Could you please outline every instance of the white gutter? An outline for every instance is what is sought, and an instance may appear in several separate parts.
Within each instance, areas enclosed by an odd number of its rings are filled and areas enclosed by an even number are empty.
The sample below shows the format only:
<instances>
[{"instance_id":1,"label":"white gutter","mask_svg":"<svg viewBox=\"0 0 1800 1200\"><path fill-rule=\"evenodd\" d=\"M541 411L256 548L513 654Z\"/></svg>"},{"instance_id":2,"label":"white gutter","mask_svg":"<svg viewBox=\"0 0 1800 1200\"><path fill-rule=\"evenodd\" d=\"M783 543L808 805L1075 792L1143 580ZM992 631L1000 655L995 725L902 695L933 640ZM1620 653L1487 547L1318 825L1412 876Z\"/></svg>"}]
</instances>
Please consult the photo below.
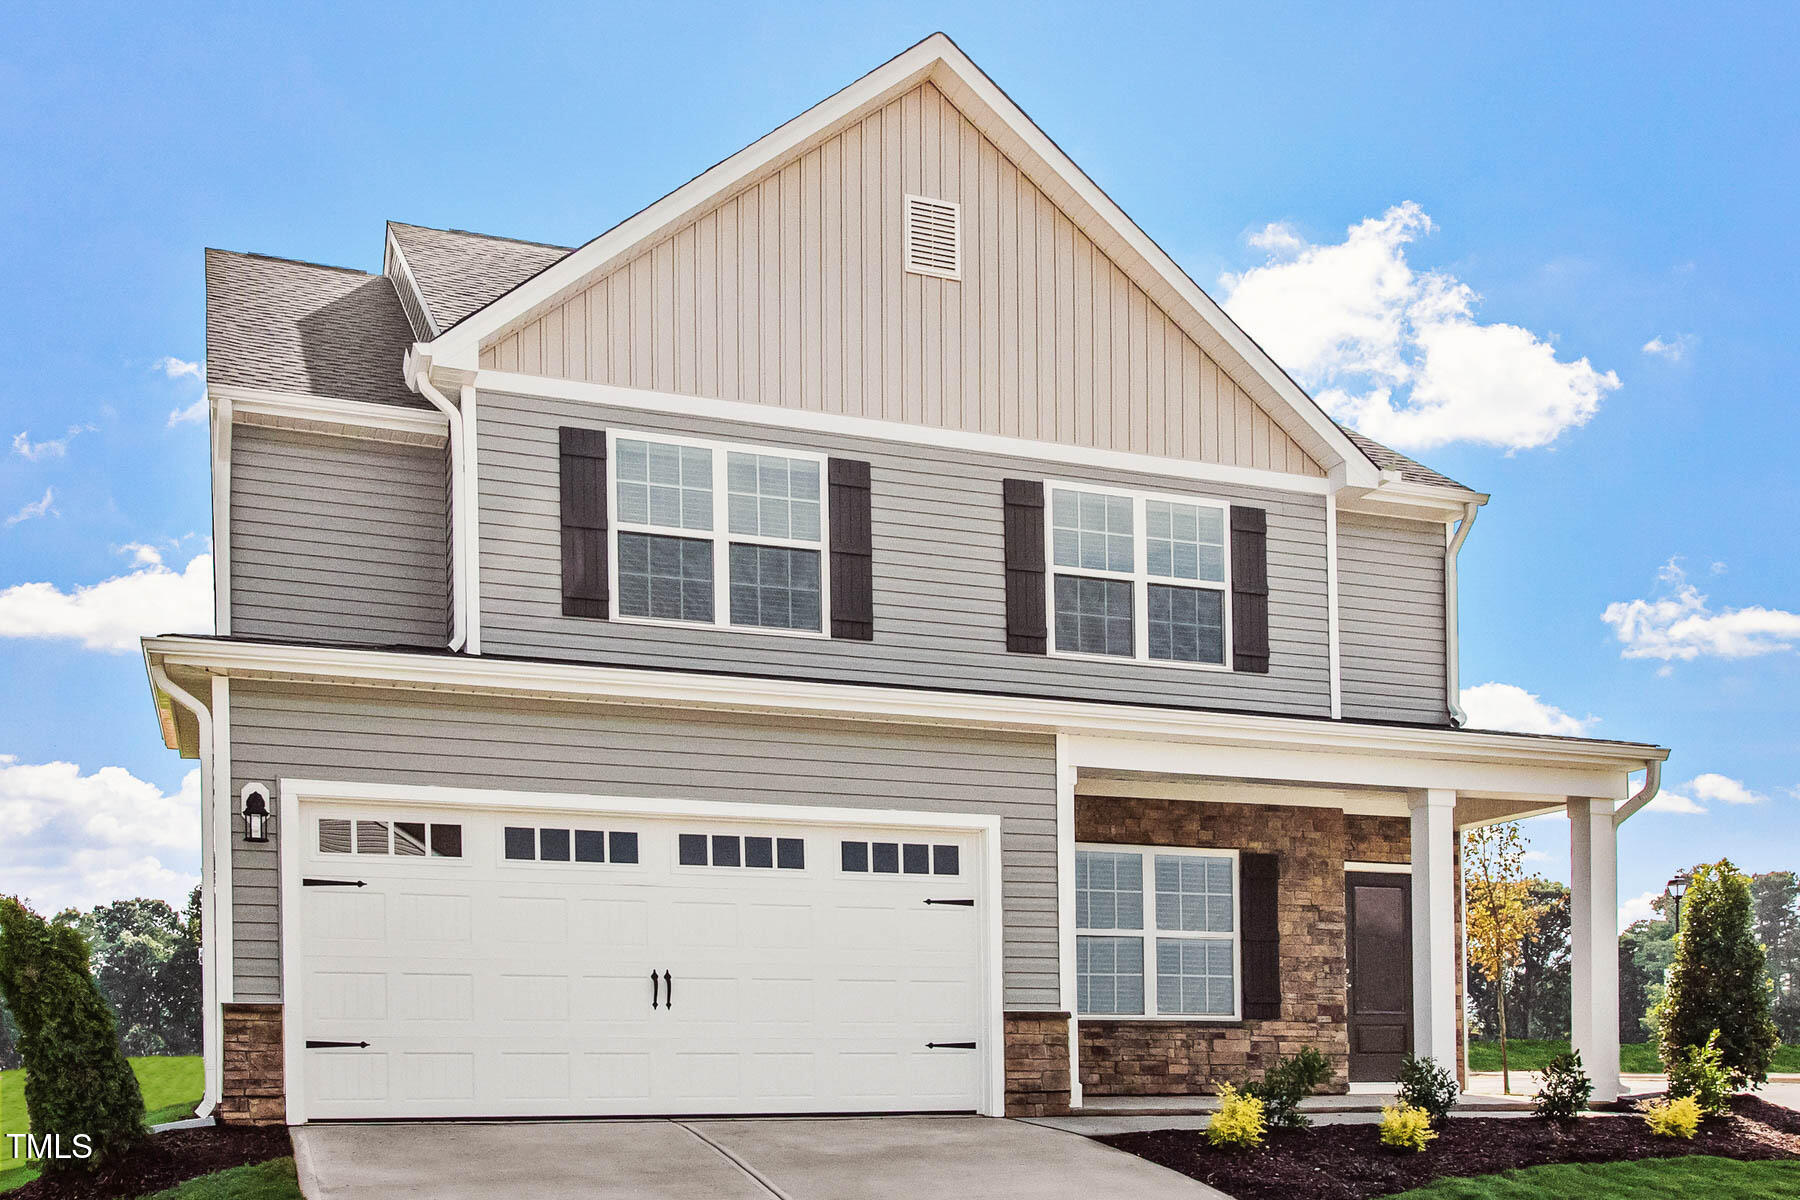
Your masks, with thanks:
<instances>
[{"instance_id":1,"label":"white gutter","mask_svg":"<svg viewBox=\"0 0 1800 1200\"><path fill-rule=\"evenodd\" d=\"M1651 802L1660 791L1661 771L1662 764L1659 760L1651 759L1646 762L1646 774L1644 784L1638 791L1615 810L1613 820L1615 829L1626 820Z\"/></svg>"},{"instance_id":2,"label":"white gutter","mask_svg":"<svg viewBox=\"0 0 1800 1200\"><path fill-rule=\"evenodd\" d=\"M223 965L217 952L218 940L215 854L219 853L213 833L213 822L207 819L217 798L212 775L213 735L211 711L191 694L171 681L163 665L146 653L146 665L153 687L193 714L198 727L198 746L201 765L202 811L202 862L204 878L202 890L203 1004L206 1016L203 1025L203 1097L195 1116L208 1118L219 1103L221 1092L222 1011L218 1001L218 975Z\"/></svg>"},{"instance_id":3,"label":"white gutter","mask_svg":"<svg viewBox=\"0 0 1800 1200\"><path fill-rule=\"evenodd\" d=\"M430 381L428 370L409 352L404 363L405 380L409 388L422 396L443 414L448 422L448 441L452 482L451 545L450 550L453 578L451 591L452 627L448 648L454 651L462 648L466 640L467 586L468 575L465 554L466 547L467 487L463 462L464 454L462 415Z\"/></svg>"},{"instance_id":4,"label":"white gutter","mask_svg":"<svg viewBox=\"0 0 1800 1200\"><path fill-rule=\"evenodd\" d=\"M1458 555L1476 519L1479 509L1479 501L1471 501L1464 505L1463 516L1453 536L1449 538L1445 554L1444 581L1446 628L1446 682L1448 711L1455 726L1461 728L1467 726L1468 718L1460 704L1458 569Z\"/></svg>"}]
</instances>

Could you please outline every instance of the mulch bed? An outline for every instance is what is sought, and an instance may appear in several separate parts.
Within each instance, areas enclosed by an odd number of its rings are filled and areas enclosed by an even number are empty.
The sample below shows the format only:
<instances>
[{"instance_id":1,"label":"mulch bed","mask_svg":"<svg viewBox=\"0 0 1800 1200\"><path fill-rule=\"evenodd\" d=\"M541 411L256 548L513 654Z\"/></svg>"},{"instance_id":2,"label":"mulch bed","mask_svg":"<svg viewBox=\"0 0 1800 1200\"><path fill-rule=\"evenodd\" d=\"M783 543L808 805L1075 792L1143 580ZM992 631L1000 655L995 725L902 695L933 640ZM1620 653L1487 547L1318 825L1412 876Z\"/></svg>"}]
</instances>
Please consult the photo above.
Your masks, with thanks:
<instances>
[{"instance_id":1,"label":"mulch bed","mask_svg":"<svg viewBox=\"0 0 1800 1200\"><path fill-rule=\"evenodd\" d=\"M1273 1132L1262 1150L1234 1153L1213 1150L1199 1130L1166 1130L1118 1135L1097 1139L1214 1186L1241 1200L1364 1200L1409 1190L1441 1177L1486 1175L1516 1168L1562 1163L1594 1163L1701 1154L1748 1160L1800 1159L1800 1113L1748 1096L1734 1098L1731 1114L1707 1121L1691 1142L1653 1136L1638 1115L1594 1116L1564 1125L1533 1118L1451 1118L1424 1153L1399 1153L1380 1145L1376 1124L1318 1126L1310 1130Z\"/></svg>"},{"instance_id":2,"label":"mulch bed","mask_svg":"<svg viewBox=\"0 0 1800 1200\"><path fill-rule=\"evenodd\" d=\"M94 1171L72 1169L46 1173L36 1180L6 1193L5 1200L127 1200L159 1191L194 1178L233 1167L266 1161L293 1153L286 1127L216 1126L155 1134L134 1150Z\"/></svg>"}]
</instances>

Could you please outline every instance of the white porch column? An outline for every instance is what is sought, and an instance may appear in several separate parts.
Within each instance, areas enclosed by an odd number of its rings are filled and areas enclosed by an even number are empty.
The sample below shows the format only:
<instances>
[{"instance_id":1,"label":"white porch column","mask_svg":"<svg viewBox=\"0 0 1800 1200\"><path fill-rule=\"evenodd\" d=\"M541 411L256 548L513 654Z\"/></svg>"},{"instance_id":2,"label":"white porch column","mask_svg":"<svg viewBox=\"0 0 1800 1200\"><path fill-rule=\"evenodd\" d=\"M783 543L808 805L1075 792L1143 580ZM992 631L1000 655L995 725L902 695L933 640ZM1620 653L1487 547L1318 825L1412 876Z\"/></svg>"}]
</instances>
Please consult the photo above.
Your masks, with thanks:
<instances>
[{"instance_id":1,"label":"white porch column","mask_svg":"<svg viewBox=\"0 0 1800 1200\"><path fill-rule=\"evenodd\" d=\"M1067 736L1059 734L1056 740L1057 798L1056 840L1057 850L1059 982L1062 1009L1068 1013L1068 1055L1070 1104L1073 1109L1082 1108L1083 1100L1080 1078L1079 1025L1077 1009L1075 847L1075 818L1077 771L1070 760Z\"/></svg>"},{"instance_id":2,"label":"white porch column","mask_svg":"<svg viewBox=\"0 0 1800 1200\"><path fill-rule=\"evenodd\" d=\"M1617 891L1617 852L1612 800L1572 798L1567 803L1571 837L1571 923L1572 1045L1581 1055L1583 1066L1594 1085L1593 1100L1610 1102L1620 1095L1618 1016L1619 1007Z\"/></svg>"},{"instance_id":3,"label":"white porch column","mask_svg":"<svg viewBox=\"0 0 1800 1200\"><path fill-rule=\"evenodd\" d=\"M1412 960L1414 1011L1414 1053L1421 1058L1430 1056L1454 1072L1456 1065L1456 978L1460 969L1455 941L1454 838L1455 790L1428 789L1411 797L1412 914Z\"/></svg>"}]
</instances>

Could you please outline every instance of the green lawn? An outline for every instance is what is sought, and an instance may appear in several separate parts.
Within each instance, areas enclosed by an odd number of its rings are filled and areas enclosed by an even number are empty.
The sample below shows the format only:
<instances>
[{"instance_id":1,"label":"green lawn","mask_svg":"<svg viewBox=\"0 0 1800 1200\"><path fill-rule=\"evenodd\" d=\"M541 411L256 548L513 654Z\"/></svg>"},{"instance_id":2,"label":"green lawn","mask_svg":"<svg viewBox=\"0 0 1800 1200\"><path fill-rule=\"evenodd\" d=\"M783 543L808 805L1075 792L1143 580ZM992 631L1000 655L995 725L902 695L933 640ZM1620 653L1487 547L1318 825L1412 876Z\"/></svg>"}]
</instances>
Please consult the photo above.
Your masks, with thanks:
<instances>
[{"instance_id":1,"label":"green lawn","mask_svg":"<svg viewBox=\"0 0 1800 1200\"><path fill-rule=\"evenodd\" d=\"M148 1056L130 1059L142 1091L147 1111L147 1122L152 1125L190 1117L204 1090L202 1059L198 1056ZM25 1074L23 1070L0 1071L0 1191L19 1186L35 1177L35 1173L22 1166L12 1153L12 1144L3 1134L28 1131L24 1092Z\"/></svg>"},{"instance_id":2,"label":"green lawn","mask_svg":"<svg viewBox=\"0 0 1800 1200\"><path fill-rule=\"evenodd\" d=\"M1472 1178L1441 1179L1425 1187L1403 1193L1391 1200L1562 1200L1578 1196L1586 1200L1688 1200L1703 1196L1708 1200L1771 1200L1800 1197L1800 1162L1747 1162L1704 1156L1619 1163L1543 1166Z\"/></svg>"},{"instance_id":3,"label":"green lawn","mask_svg":"<svg viewBox=\"0 0 1800 1200\"><path fill-rule=\"evenodd\" d=\"M1514 1071L1541 1071L1547 1067L1552 1057L1569 1049L1569 1042L1562 1040L1508 1039L1508 1063ZM1657 1074L1662 1072L1655 1045L1650 1043L1621 1045L1620 1066L1625 1073ZM1469 1070L1495 1073L1501 1069L1498 1042L1477 1040L1469 1044ZM1782 1045L1777 1050L1770 1070L1775 1073L1800 1073L1800 1046Z\"/></svg>"},{"instance_id":4,"label":"green lawn","mask_svg":"<svg viewBox=\"0 0 1800 1200\"><path fill-rule=\"evenodd\" d=\"M178 1186L152 1195L143 1200L301 1200L302 1195L297 1185L294 1162L290 1156L262 1163L239 1167L194 1179Z\"/></svg>"}]
</instances>

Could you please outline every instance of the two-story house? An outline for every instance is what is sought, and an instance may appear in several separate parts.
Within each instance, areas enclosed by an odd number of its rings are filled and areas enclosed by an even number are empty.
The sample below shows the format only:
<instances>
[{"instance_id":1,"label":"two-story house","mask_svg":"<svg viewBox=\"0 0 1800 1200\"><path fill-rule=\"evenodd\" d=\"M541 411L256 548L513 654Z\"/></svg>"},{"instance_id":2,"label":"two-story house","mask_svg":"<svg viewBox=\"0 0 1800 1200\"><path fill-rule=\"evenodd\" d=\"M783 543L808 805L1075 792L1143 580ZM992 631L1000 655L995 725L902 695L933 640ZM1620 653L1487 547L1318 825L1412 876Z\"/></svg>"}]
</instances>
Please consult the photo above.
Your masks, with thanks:
<instances>
[{"instance_id":1,"label":"two-story house","mask_svg":"<svg viewBox=\"0 0 1800 1200\"><path fill-rule=\"evenodd\" d=\"M147 665L167 744L203 762L207 1102L231 1120L753 1112L1062 1111L1088 1098L1203 1092L1310 1044L1353 1086L1389 1082L1404 1052L1461 1060L1459 830L1534 814L1567 813L1573 841L1574 1037L1604 1098L1616 1093L1615 825L1655 793L1662 748L1459 728L1456 555L1486 497L1336 424L947 37L927 39L578 249L390 223L381 274L216 250L205 259L218 632L145 641Z\"/></svg>"}]
</instances>

